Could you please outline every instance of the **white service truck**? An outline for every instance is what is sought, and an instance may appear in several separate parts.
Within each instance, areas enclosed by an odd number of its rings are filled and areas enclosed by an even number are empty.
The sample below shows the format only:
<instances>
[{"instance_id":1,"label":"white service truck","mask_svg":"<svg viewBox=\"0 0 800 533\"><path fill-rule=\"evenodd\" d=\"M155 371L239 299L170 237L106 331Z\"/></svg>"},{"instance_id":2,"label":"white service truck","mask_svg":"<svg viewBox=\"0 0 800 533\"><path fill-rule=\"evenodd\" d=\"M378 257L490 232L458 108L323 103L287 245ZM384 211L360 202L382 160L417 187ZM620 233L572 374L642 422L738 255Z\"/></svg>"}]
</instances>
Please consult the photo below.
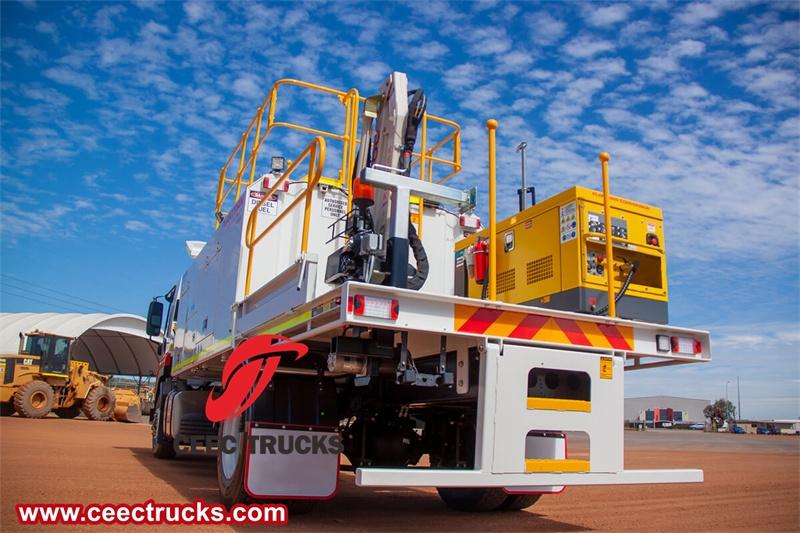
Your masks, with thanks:
<instances>
[{"instance_id":1,"label":"white service truck","mask_svg":"<svg viewBox=\"0 0 800 533\"><path fill-rule=\"evenodd\" d=\"M484 229L476 215L477 189L461 190L444 183L461 170L460 128L456 123L427 114L423 91L408 91L406 75L395 71L369 98L294 80L280 80L273 87L221 173L216 202L216 229L207 242L187 242L192 264L165 297L169 308L155 298L148 313L149 333L165 335L152 422L154 455L167 459L184 452L216 452L221 499L228 506L256 498L287 502L290 512L308 511L316 500L334 496L342 469L353 470L358 487L436 487L447 506L468 511L527 508L544 495L575 485L701 482L701 470L624 470L623 405L624 375L627 370L711 360L709 333L665 324L667 295L661 210L607 194L576 188L524 209L503 222L495 221L495 121L487 121L489 145L489 225ZM307 146L292 163L273 156L262 172L264 150L299 145ZM283 100L305 107L284 118Z\"/></svg>"}]
</instances>

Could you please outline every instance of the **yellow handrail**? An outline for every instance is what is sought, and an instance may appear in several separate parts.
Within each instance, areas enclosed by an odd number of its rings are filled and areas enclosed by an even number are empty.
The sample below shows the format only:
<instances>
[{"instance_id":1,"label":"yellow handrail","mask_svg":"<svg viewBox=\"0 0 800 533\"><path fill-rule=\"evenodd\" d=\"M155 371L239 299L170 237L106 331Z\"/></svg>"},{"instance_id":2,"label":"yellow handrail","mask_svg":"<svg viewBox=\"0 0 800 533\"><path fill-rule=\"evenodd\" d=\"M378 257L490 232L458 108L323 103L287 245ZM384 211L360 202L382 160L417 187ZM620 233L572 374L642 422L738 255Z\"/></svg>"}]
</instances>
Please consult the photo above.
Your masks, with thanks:
<instances>
[{"instance_id":1,"label":"yellow handrail","mask_svg":"<svg viewBox=\"0 0 800 533\"><path fill-rule=\"evenodd\" d=\"M221 170L216 202L217 226L224 215L223 206L233 191L233 202L238 201L242 188L251 185L257 177L256 173L257 155L272 129L287 128L342 142L341 167L333 180L342 188L347 188L355 160L356 146L360 141L357 134L359 123L361 102L365 100L355 89L344 92L293 79L283 79L274 84L241 137L239 142ZM339 132L325 131L316 128L276 119L278 100L278 90L283 84L309 89L336 96L345 109L343 131ZM460 156L460 127L454 122L427 114L423 115L420 153L412 153L411 167L420 166L419 179L432 181L433 163L446 165L452 168L451 172L439 181L439 184L461 171ZM428 138L428 120L454 129L432 148L427 148ZM451 142L453 143L453 158L437 157L438 151ZM228 171L236 158L239 163L235 176L228 177Z\"/></svg>"},{"instance_id":2,"label":"yellow handrail","mask_svg":"<svg viewBox=\"0 0 800 533\"><path fill-rule=\"evenodd\" d=\"M248 218L245 233L245 244L248 249L248 255L245 288L245 297L250 294L250 286L254 247L296 207L301 200L305 199L305 207L301 247L301 255L305 255L308 250L308 229L310 220L311 206L313 191L321 178L325 160L326 150L325 140L322 136L318 136L310 143L277 181L253 208ZM306 191L302 196L298 196L274 221L257 236L257 218L259 209L275 192L308 155L309 159Z\"/></svg>"},{"instance_id":3,"label":"yellow handrail","mask_svg":"<svg viewBox=\"0 0 800 533\"><path fill-rule=\"evenodd\" d=\"M321 86L296 80L284 79L275 83L245 131L241 139L221 171L215 211L222 215L222 207L229 194L235 187L234 201L238 200L242 187L254 183L258 151L273 128L282 127L289 128L335 139L343 142L342 168L337 179L340 186L344 182L347 172L352 166L353 157L350 155L355 151L349 147L357 142L352 116L357 116L357 110L361 99L355 89L346 93ZM343 134L338 134L287 122L275 122L278 87L288 84L308 88L337 96L344 106L346 119ZM241 154L239 168L234 178L226 177L229 167L237 153ZM255 127L255 138L249 157L245 158L248 138ZM248 181L242 180L244 171L248 166L250 169ZM267 111L267 124L262 136L263 116Z\"/></svg>"},{"instance_id":4,"label":"yellow handrail","mask_svg":"<svg viewBox=\"0 0 800 533\"><path fill-rule=\"evenodd\" d=\"M497 278L496 268L497 260L497 251L496 234L496 130L498 126L498 121L491 119L486 122L489 136L489 159L488 163L489 177L489 240L488 246L489 254L489 266L485 281L489 284L488 297L490 301L496 301L496 282L490 281Z\"/></svg>"},{"instance_id":5,"label":"yellow handrail","mask_svg":"<svg viewBox=\"0 0 800 533\"><path fill-rule=\"evenodd\" d=\"M608 172L608 163L610 156L607 152L603 152L598 156L601 163L603 187L605 235L607 287L608 295L608 315L611 319L616 317L616 303L615 298L613 272L614 268L613 255L612 230L612 224L610 206L610 196Z\"/></svg>"}]
</instances>

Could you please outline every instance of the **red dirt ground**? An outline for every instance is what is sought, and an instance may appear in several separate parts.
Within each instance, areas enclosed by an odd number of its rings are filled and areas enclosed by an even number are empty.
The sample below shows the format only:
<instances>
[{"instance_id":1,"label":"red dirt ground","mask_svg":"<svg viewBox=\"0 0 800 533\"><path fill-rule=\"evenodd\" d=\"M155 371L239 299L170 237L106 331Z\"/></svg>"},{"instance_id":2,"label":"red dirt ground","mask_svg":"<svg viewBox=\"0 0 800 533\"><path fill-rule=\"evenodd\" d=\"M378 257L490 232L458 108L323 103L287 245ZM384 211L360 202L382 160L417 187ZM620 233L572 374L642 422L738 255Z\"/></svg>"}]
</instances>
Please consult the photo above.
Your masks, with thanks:
<instances>
[{"instance_id":1,"label":"red dirt ground","mask_svg":"<svg viewBox=\"0 0 800 533\"><path fill-rule=\"evenodd\" d=\"M568 487L561 495L544 496L535 506L523 512L463 513L447 509L432 489L371 489L355 487L352 473L341 473L339 492L333 499L319 503L311 515L292 517L282 531L537 531L567 532L584 531L678 532L697 531L800 531L800 437L714 434L676 430L626 432L626 468L702 468L705 472L704 484L652 485L600 487ZM200 498L209 503L219 502L214 458L186 457L162 462L152 457L149 446L149 426L142 424L98 423L83 419L65 420L50 417L39 421L13 417L0 420L0 531L137 531L187 531L188 526L23 526L18 523L14 506L18 503L142 503L152 498L158 503L185 503ZM256 526L191 526L191 532L264 530Z\"/></svg>"}]
</instances>

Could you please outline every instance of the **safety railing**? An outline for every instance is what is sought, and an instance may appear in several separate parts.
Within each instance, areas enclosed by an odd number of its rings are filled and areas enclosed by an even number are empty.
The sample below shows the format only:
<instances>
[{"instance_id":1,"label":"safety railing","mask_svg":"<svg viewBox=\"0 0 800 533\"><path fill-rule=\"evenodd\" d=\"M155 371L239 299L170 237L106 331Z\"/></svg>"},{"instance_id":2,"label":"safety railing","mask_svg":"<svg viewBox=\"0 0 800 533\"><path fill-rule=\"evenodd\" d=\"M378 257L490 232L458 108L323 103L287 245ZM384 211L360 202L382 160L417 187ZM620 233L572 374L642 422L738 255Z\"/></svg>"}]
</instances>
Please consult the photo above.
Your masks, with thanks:
<instances>
[{"instance_id":1,"label":"safety railing","mask_svg":"<svg viewBox=\"0 0 800 533\"><path fill-rule=\"evenodd\" d=\"M417 157L412 159L410 167L412 171L418 165L420 169L420 181L433 181L433 163L440 163L452 167L452 171L436 182L440 184L457 174L462 168L460 162L460 126L456 123L448 120L425 114L420 126L420 152L413 154ZM427 150L428 120L453 128L453 132L446 136L431 148ZM449 160L433 156L436 152L449 144L451 141L453 146L453 157Z\"/></svg>"},{"instance_id":2,"label":"safety railing","mask_svg":"<svg viewBox=\"0 0 800 533\"><path fill-rule=\"evenodd\" d=\"M271 132L277 128L286 128L319 136L342 143L341 165L334 180L341 187L346 189L355 163L357 146L360 142L358 132L361 103L365 100L356 89L344 92L296 80L284 79L275 83L245 131L233 152L222 168L218 185L215 209L217 227L226 213L222 210L227 201L237 202L243 187L249 186L257 179L256 170L259 151ZM445 165L450 171L438 183L445 181L460 171L460 128L457 123L425 113L421 125L420 151L412 154L411 169L419 168L418 179L432 181L434 164ZM341 132L324 130L276 118L279 110L278 89L284 85L297 87L335 96L344 107L344 125ZM441 139L430 140L430 123L445 127L447 131ZM452 158L440 155L448 146L452 146ZM426 147L429 142L434 144L431 148ZM235 176L227 176L235 170ZM238 166L232 167L238 160Z\"/></svg>"},{"instance_id":3,"label":"safety railing","mask_svg":"<svg viewBox=\"0 0 800 533\"><path fill-rule=\"evenodd\" d=\"M245 287L245 298L250 294L251 275L252 271L254 247L290 213L299 205L301 201L305 199L303 227L300 252L302 257L308 252L308 229L310 221L313 191L321 178L325 162L326 150L326 144L323 136L317 136L305 149L277 181L253 208L248 218L245 233L245 244L248 250L248 254ZM304 194L298 197L267 227L257 235L257 221L259 209L292 174L307 156L309 160L308 167L308 185Z\"/></svg>"},{"instance_id":4,"label":"safety railing","mask_svg":"<svg viewBox=\"0 0 800 533\"><path fill-rule=\"evenodd\" d=\"M355 89L344 92L297 80L285 79L275 83L245 131L233 152L221 170L216 202L217 226L224 215L223 206L231 192L234 192L233 202L237 201L241 193L241 189L252 184L256 178L256 169L258 152L272 130L276 128L287 128L337 140L343 142L342 157L342 165L336 180L340 186L345 181L347 169L352 169L355 150L359 105L362 100ZM345 108L344 132L338 133L284 121L276 121L278 90L282 85L292 85L336 96ZM239 162L235 177L227 177L231 165L238 156ZM266 127L262 124L266 113ZM252 144L249 143L252 134Z\"/></svg>"}]
</instances>

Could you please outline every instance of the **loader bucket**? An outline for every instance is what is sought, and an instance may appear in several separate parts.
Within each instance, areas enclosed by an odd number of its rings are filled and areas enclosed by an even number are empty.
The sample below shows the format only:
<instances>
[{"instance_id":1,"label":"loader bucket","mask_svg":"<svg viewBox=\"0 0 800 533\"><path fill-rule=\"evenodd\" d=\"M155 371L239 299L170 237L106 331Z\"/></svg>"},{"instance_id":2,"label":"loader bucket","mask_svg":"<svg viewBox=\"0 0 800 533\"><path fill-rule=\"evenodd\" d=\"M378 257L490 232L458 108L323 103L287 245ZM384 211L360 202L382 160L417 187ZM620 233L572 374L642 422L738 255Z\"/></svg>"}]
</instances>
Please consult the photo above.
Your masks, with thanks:
<instances>
[{"instance_id":1,"label":"loader bucket","mask_svg":"<svg viewBox=\"0 0 800 533\"><path fill-rule=\"evenodd\" d=\"M118 421L124 422L135 423L142 422L140 398L134 391L126 389L116 389L114 392L116 399L116 405L113 418Z\"/></svg>"}]
</instances>

